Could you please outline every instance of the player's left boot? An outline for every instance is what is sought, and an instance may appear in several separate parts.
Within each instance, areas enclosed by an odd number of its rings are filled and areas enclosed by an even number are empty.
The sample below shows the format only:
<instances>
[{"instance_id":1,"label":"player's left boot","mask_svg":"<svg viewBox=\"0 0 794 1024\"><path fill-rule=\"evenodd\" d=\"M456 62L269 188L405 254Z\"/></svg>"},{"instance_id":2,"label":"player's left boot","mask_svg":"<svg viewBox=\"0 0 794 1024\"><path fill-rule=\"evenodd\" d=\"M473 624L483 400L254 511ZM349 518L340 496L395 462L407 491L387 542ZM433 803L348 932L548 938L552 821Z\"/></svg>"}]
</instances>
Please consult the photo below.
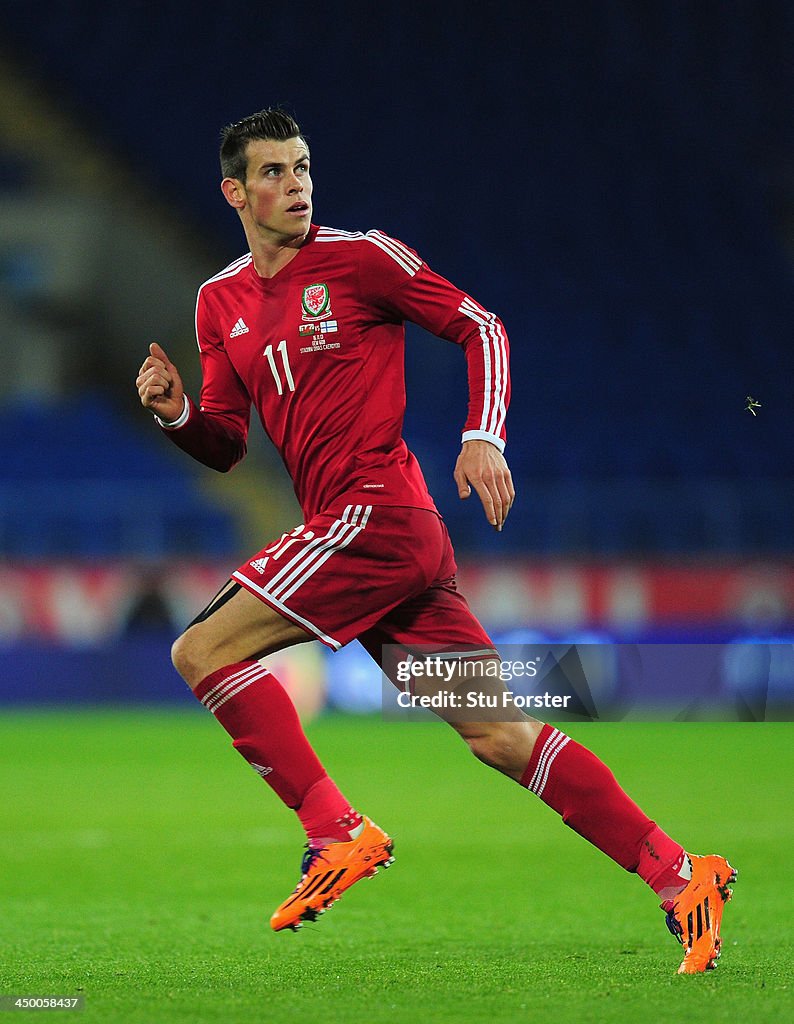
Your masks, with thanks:
<instances>
[{"instance_id":1,"label":"player's left boot","mask_svg":"<svg viewBox=\"0 0 794 1024\"><path fill-rule=\"evenodd\" d=\"M721 943L720 928L724 907L733 894L728 885L736 880L737 872L724 858L716 855L704 856L689 855L692 865L692 877L684 890L672 900L665 901L661 906L666 912L666 922L670 931L684 947L684 958L678 970L678 974L694 974L715 968L720 954Z\"/></svg>"},{"instance_id":2,"label":"player's left boot","mask_svg":"<svg viewBox=\"0 0 794 1024\"><path fill-rule=\"evenodd\" d=\"M271 926L276 932L290 927L297 932L303 921L314 921L349 888L364 877L371 877L377 873L378 866L389 867L393 861L393 840L368 818L363 816L364 826L360 834L350 842L336 842L320 848L307 847L302 864L302 877L293 894L277 908L271 918Z\"/></svg>"}]
</instances>

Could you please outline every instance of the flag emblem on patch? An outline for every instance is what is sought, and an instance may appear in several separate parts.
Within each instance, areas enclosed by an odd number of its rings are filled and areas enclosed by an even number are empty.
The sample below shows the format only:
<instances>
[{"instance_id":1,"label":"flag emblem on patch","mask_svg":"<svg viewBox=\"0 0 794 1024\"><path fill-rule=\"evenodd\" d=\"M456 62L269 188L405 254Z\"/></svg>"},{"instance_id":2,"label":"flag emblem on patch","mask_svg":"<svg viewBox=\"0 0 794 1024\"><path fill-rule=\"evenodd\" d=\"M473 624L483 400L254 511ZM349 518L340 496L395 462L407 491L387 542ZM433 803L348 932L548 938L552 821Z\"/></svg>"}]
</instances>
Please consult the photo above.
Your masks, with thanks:
<instances>
[{"instance_id":1,"label":"flag emblem on patch","mask_svg":"<svg viewBox=\"0 0 794 1024\"><path fill-rule=\"evenodd\" d=\"M330 296L328 286L322 282L304 287L301 300L303 310L302 319L317 320L331 316Z\"/></svg>"}]
</instances>

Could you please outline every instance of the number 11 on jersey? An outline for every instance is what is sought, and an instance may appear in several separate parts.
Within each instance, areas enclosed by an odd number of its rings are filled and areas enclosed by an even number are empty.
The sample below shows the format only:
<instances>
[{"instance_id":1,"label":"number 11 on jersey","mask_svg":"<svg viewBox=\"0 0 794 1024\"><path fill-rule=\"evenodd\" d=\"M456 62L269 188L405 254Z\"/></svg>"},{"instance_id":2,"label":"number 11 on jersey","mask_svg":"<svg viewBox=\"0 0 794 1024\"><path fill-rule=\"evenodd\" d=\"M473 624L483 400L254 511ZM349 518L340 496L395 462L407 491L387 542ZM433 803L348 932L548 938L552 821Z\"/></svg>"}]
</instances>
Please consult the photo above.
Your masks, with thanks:
<instances>
[{"instance_id":1,"label":"number 11 on jersey","mask_svg":"<svg viewBox=\"0 0 794 1024\"><path fill-rule=\"evenodd\" d=\"M295 392L295 386L289 362L286 338L279 343L277 351L281 356L281 360L288 390ZM284 389L280 373L277 367L273 351L273 346L269 344L264 351L264 355L267 357L276 385L279 395L283 395Z\"/></svg>"}]
</instances>

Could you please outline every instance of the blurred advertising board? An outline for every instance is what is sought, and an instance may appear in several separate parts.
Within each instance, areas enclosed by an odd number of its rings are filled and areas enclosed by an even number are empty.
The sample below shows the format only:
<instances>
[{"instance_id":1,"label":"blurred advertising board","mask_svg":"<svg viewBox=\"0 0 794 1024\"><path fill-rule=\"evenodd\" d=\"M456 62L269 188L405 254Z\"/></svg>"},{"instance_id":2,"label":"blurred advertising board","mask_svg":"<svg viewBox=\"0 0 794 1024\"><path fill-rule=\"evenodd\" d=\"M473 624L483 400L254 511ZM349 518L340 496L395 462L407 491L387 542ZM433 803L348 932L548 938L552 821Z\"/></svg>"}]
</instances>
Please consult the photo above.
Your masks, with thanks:
<instances>
[{"instance_id":1,"label":"blurred advertising board","mask_svg":"<svg viewBox=\"0 0 794 1024\"><path fill-rule=\"evenodd\" d=\"M678 717L719 715L754 720L775 716L775 706L788 715L794 699L794 563L652 565L651 564L510 563L464 564L460 576L462 590L489 630L503 657L526 661L543 648L544 680L573 695L577 717L606 718L642 717L649 706L674 703ZM212 563L180 562L159 565L120 562L108 564L17 564L0 567L0 704L90 703L171 701L192 704L190 695L170 663L170 643L225 582L229 566ZM306 719L328 706L353 713L378 712L384 708L380 671L356 642L334 655L315 642L267 658Z\"/></svg>"}]
</instances>

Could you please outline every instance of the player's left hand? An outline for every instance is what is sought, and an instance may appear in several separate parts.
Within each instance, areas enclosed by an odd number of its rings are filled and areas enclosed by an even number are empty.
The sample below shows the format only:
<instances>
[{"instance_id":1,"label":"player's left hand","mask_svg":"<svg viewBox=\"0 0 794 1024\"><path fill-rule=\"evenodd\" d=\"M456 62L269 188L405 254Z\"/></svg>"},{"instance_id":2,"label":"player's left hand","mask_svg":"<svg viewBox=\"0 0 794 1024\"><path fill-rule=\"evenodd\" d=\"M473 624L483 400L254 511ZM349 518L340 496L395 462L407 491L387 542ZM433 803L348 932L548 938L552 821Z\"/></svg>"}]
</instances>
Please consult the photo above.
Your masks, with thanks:
<instances>
[{"instance_id":1,"label":"player's left hand","mask_svg":"<svg viewBox=\"0 0 794 1024\"><path fill-rule=\"evenodd\" d=\"M469 497L473 488L480 498L488 521L497 531L501 530L515 498L515 493L509 468L503 455L496 446L485 440L471 440L463 443L462 449L457 461L453 475L458 488L459 498L464 499Z\"/></svg>"}]
</instances>

